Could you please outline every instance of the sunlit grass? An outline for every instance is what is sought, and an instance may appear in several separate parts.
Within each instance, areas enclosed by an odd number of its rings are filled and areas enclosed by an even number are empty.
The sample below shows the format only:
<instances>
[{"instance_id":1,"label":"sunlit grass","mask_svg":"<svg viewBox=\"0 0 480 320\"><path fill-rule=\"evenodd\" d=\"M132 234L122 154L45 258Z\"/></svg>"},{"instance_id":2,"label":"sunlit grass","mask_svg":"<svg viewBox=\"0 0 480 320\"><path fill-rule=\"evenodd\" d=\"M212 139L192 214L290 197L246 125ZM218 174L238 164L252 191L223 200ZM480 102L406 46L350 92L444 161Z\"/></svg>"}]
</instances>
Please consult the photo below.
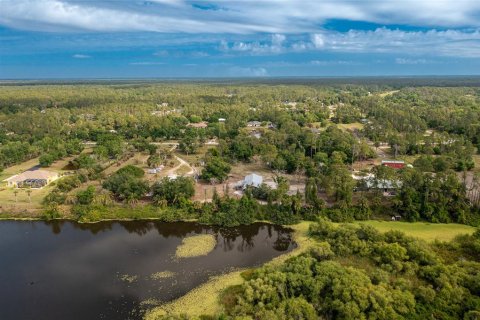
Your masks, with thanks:
<instances>
[{"instance_id":1,"label":"sunlit grass","mask_svg":"<svg viewBox=\"0 0 480 320\"><path fill-rule=\"evenodd\" d=\"M393 230L404 232L406 235L422 239L426 241L450 241L458 235L463 234L472 234L477 229L470 226L458 224L442 224L438 223L416 222L384 221L371 221L367 221L355 222L358 223L371 225L381 232L385 232Z\"/></svg>"}]
</instances>

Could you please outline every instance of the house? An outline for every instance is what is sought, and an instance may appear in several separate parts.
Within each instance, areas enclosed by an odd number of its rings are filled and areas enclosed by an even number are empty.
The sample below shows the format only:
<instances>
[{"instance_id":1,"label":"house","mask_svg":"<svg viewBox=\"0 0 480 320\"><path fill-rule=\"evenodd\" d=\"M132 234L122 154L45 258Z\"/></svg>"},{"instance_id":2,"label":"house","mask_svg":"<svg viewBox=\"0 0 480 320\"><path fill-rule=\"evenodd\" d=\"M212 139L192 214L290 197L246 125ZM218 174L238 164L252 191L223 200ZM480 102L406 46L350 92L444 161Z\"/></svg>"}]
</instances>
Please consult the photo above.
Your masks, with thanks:
<instances>
[{"instance_id":1,"label":"house","mask_svg":"<svg viewBox=\"0 0 480 320\"><path fill-rule=\"evenodd\" d=\"M390 160L382 160L381 165L383 166L387 166L396 169L401 169L405 167L405 163L404 161Z\"/></svg>"},{"instance_id":2,"label":"house","mask_svg":"<svg viewBox=\"0 0 480 320\"><path fill-rule=\"evenodd\" d=\"M197 123L191 123L187 124L187 127L198 128L203 129L208 127L208 123L204 121Z\"/></svg>"},{"instance_id":3,"label":"house","mask_svg":"<svg viewBox=\"0 0 480 320\"><path fill-rule=\"evenodd\" d=\"M374 174L370 173L358 172L352 172L352 178L357 181L358 188L355 190L380 190L384 192L384 196L391 196L395 194L397 189L402 186L402 182L398 180L382 179L376 179Z\"/></svg>"},{"instance_id":4,"label":"house","mask_svg":"<svg viewBox=\"0 0 480 320\"><path fill-rule=\"evenodd\" d=\"M368 189L373 189L382 190L386 193L393 192L401 185L401 181L390 180L386 179L382 180L369 179L365 179L365 184Z\"/></svg>"},{"instance_id":5,"label":"house","mask_svg":"<svg viewBox=\"0 0 480 320\"><path fill-rule=\"evenodd\" d=\"M251 121L247 122L247 127L259 127L263 124L259 121Z\"/></svg>"},{"instance_id":6,"label":"house","mask_svg":"<svg viewBox=\"0 0 480 320\"><path fill-rule=\"evenodd\" d=\"M41 188L58 179L59 178L59 174L55 172L39 169L35 170L30 170L13 176L4 180L7 184L8 187L23 188Z\"/></svg>"},{"instance_id":7,"label":"house","mask_svg":"<svg viewBox=\"0 0 480 320\"><path fill-rule=\"evenodd\" d=\"M251 174L246 176L245 177L243 181L241 181L239 186L243 189L244 189L250 186L256 188L258 188L263 182L263 177L254 173Z\"/></svg>"}]
</instances>

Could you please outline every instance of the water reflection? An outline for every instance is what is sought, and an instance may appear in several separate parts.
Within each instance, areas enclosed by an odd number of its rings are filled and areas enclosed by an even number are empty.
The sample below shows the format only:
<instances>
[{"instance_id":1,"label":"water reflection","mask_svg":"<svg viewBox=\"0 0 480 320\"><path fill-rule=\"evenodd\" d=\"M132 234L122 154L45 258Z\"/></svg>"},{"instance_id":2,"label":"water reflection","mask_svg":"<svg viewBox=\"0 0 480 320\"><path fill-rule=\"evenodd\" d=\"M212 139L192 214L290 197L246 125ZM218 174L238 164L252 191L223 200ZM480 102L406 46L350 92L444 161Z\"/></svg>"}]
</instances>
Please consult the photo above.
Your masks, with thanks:
<instances>
[{"instance_id":1,"label":"water reflection","mask_svg":"<svg viewBox=\"0 0 480 320\"><path fill-rule=\"evenodd\" d=\"M79 224L68 221L34 222L2 221L0 225L0 268L0 319L136 319L141 317L141 302L151 299L167 301L177 298L207 280L211 276L236 268L257 266L295 247L291 237L291 230L273 225L260 223L234 228L211 227L194 223L164 223L153 221L107 222L91 224ZM180 260L174 258L175 250L184 237L203 233L213 234L217 240L216 248L206 256ZM166 271L175 271L175 277L152 280L152 274Z\"/></svg>"}]
</instances>

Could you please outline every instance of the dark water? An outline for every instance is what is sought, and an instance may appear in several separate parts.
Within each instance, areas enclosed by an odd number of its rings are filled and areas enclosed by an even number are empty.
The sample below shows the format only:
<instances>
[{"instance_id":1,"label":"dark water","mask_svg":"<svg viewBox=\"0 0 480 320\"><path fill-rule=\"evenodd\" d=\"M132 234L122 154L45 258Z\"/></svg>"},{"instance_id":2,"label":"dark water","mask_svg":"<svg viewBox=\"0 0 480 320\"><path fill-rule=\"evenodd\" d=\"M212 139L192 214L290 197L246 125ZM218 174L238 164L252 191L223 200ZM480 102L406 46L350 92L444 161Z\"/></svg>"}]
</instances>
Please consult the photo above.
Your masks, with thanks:
<instances>
[{"instance_id":1,"label":"dark water","mask_svg":"<svg viewBox=\"0 0 480 320\"><path fill-rule=\"evenodd\" d=\"M1 221L0 226L0 319L140 319L146 306L140 302L148 300L171 301L207 280L210 276L219 274L237 267L257 266L296 247L291 238L291 231L282 227L259 223L235 228L224 228L205 226L194 223L165 223L141 221L127 222L108 222L93 224L79 224L64 221L48 222L29 222ZM206 256L176 260L173 255L184 237L204 233L214 234L217 240L216 248ZM163 271L176 272L174 277L153 280L151 275Z\"/></svg>"}]
</instances>

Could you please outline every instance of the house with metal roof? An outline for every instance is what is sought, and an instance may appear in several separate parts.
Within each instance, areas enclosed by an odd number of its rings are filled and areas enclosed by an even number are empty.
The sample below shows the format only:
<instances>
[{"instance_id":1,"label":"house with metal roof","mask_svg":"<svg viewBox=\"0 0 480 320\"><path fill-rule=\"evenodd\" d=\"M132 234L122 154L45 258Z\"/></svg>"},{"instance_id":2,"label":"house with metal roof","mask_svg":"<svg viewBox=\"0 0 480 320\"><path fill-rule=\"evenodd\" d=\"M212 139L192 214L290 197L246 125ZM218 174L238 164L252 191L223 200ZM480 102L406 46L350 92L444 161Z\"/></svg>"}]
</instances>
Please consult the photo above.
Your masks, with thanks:
<instances>
[{"instance_id":1,"label":"house with metal roof","mask_svg":"<svg viewBox=\"0 0 480 320\"><path fill-rule=\"evenodd\" d=\"M390 167L396 169L401 169L405 167L405 162L400 160L382 160L381 165Z\"/></svg>"},{"instance_id":2,"label":"house with metal roof","mask_svg":"<svg viewBox=\"0 0 480 320\"><path fill-rule=\"evenodd\" d=\"M260 186L263 182L263 177L254 173L253 173L246 176L245 177L242 183L242 188L245 189L245 188L250 186L256 188Z\"/></svg>"}]
</instances>

